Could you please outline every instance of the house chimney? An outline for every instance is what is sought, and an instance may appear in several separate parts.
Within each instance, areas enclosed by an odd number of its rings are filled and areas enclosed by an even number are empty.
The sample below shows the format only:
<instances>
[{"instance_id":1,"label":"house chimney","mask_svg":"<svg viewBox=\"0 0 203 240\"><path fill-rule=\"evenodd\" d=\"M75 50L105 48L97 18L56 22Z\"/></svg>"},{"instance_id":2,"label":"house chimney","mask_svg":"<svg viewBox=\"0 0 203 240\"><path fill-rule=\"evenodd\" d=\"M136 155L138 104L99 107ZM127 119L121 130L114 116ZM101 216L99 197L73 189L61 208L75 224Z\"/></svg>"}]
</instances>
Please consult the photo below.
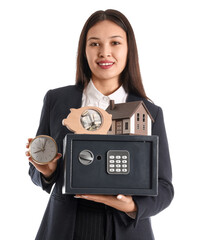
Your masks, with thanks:
<instances>
[{"instance_id":1,"label":"house chimney","mask_svg":"<svg viewBox=\"0 0 203 240\"><path fill-rule=\"evenodd\" d=\"M112 110L116 107L115 106L114 100L110 100L110 110Z\"/></svg>"}]
</instances>

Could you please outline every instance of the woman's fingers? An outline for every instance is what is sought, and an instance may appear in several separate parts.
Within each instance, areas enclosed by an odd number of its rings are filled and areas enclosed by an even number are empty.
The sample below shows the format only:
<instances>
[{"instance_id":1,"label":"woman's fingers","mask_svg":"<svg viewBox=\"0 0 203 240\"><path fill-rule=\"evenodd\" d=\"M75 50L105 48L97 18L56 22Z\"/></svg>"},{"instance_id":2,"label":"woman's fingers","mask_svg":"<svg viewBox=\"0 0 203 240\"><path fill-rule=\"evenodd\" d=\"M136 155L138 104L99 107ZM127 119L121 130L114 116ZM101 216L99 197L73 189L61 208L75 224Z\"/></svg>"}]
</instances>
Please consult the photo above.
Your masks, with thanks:
<instances>
[{"instance_id":1,"label":"woman's fingers","mask_svg":"<svg viewBox=\"0 0 203 240\"><path fill-rule=\"evenodd\" d=\"M75 198L82 198L84 199L93 201L103 203L107 205L117 209L124 212L129 212L136 211L136 206L132 198L132 196L127 196L120 194L116 196L110 195L101 195L83 194L77 194L76 193Z\"/></svg>"},{"instance_id":2,"label":"woman's fingers","mask_svg":"<svg viewBox=\"0 0 203 240\"><path fill-rule=\"evenodd\" d=\"M57 154L53 161L51 162L57 162L62 156L62 154L61 153L57 153Z\"/></svg>"},{"instance_id":3,"label":"woman's fingers","mask_svg":"<svg viewBox=\"0 0 203 240\"><path fill-rule=\"evenodd\" d=\"M26 148L29 148L30 142L34 139L32 138L28 138L28 143L26 143Z\"/></svg>"},{"instance_id":4,"label":"woman's fingers","mask_svg":"<svg viewBox=\"0 0 203 240\"><path fill-rule=\"evenodd\" d=\"M127 196L120 194L118 196L117 194L117 199L120 201L128 203L130 201L131 201L132 196L131 198L131 196Z\"/></svg>"},{"instance_id":5,"label":"woman's fingers","mask_svg":"<svg viewBox=\"0 0 203 240\"><path fill-rule=\"evenodd\" d=\"M120 194L118 196L117 194L117 199L125 202L126 201L126 197L124 195Z\"/></svg>"},{"instance_id":6,"label":"woman's fingers","mask_svg":"<svg viewBox=\"0 0 203 240\"><path fill-rule=\"evenodd\" d=\"M28 158L30 155L29 151L26 151L25 154Z\"/></svg>"}]
</instances>

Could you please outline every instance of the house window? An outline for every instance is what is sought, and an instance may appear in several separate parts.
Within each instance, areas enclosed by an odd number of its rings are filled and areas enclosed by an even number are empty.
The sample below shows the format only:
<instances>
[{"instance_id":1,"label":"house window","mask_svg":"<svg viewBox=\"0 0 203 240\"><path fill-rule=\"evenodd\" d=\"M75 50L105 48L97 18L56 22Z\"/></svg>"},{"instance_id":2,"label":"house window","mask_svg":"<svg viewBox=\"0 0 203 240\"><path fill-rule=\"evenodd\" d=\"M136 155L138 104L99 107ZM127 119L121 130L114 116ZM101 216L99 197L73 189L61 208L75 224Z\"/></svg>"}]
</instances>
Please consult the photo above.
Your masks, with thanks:
<instances>
[{"instance_id":1,"label":"house window","mask_svg":"<svg viewBox=\"0 0 203 240\"><path fill-rule=\"evenodd\" d=\"M125 130L128 130L128 122L125 122Z\"/></svg>"},{"instance_id":2,"label":"house window","mask_svg":"<svg viewBox=\"0 0 203 240\"><path fill-rule=\"evenodd\" d=\"M145 130L145 125L143 125L143 130Z\"/></svg>"},{"instance_id":3,"label":"house window","mask_svg":"<svg viewBox=\"0 0 203 240\"><path fill-rule=\"evenodd\" d=\"M139 131L139 124L137 124L137 128Z\"/></svg>"},{"instance_id":4,"label":"house window","mask_svg":"<svg viewBox=\"0 0 203 240\"><path fill-rule=\"evenodd\" d=\"M116 127L115 125L116 130L115 128L116 131L116 134L122 134L123 131L122 127L123 129L122 121L120 120L118 121L116 121Z\"/></svg>"},{"instance_id":5,"label":"house window","mask_svg":"<svg viewBox=\"0 0 203 240\"><path fill-rule=\"evenodd\" d=\"M137 115L137 121L139 121L140 116L138 112Z\"/></svg>"},{"instance_id":6,"label":"house window","mask_svg":"<svg viewBox=\"0 0 203 240\"><path fill-rule=\"evenodd\" d=\"M145 122L145 114L143 114L143 122Z\"/></svg>"}]
</instances>

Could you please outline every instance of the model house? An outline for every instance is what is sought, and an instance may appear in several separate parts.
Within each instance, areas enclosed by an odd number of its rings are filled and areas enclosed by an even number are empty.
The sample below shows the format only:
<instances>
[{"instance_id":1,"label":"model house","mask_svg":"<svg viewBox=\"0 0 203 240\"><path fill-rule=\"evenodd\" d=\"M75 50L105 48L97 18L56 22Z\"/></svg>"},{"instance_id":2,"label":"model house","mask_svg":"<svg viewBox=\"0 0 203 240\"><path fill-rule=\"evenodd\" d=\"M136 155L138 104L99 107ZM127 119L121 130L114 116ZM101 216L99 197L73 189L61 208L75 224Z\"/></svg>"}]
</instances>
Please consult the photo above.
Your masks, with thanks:
<instances>
[{"instance_id":1,"label":"model house","mask_svg":"<svg viewBox=\"0 0 203 240\"><path fill-rule=\"evenodd\" d=\"M112 135L113 134L126 134L145 135L151 135L151 122L154 121L151 115L143 101L127 102L128 103L116 104L111 99L109 107L105 110L112 115L112 124L108 132L108 134Z\"/></svg>"}]
</instances>

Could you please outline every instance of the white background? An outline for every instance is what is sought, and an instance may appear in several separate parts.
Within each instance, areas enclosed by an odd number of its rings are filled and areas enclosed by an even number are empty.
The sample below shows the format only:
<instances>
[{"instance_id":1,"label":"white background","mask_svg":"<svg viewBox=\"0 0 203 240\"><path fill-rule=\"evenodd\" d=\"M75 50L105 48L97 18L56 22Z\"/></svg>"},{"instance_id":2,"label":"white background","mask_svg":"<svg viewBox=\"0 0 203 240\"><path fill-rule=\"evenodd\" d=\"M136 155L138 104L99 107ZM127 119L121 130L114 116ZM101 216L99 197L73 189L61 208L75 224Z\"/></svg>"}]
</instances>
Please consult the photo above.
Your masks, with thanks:
<instances>
[{"instance_id":1,"label":"white background","mask_svg":"<svg viewBox=\"0 0 203 240\"><path fill-rule=\"evenodd\" d=\"M49 195L33 184L28 175L28 164L25 155L25 146L28 137L34 137L38 126L43 98L48 89L74 84L77 48L79 35L84 23L91 13L97 10L111 8L119 10L125 14L133 26L138 47L142 77L147 94L155 103L163 108L171 155L173 170L173 181L175 189L175 198L169 208L152 218L152 222L156 240L187 239L203 239L202 227L203 201L203 171L202 164L203 160L202 121L202 88L203 72L202 68L203 56L203 37L202 33L203 25L202 2L197 0L166 0L100 1L85 0L87 1L19 0L0 0L0 102L1 106L0 129L1 164L0 177L1 190L0 207L1 228L0 239L6 240L17 239L33 240L36 234L48 201Z\"/></svg>"}]
</instances>

